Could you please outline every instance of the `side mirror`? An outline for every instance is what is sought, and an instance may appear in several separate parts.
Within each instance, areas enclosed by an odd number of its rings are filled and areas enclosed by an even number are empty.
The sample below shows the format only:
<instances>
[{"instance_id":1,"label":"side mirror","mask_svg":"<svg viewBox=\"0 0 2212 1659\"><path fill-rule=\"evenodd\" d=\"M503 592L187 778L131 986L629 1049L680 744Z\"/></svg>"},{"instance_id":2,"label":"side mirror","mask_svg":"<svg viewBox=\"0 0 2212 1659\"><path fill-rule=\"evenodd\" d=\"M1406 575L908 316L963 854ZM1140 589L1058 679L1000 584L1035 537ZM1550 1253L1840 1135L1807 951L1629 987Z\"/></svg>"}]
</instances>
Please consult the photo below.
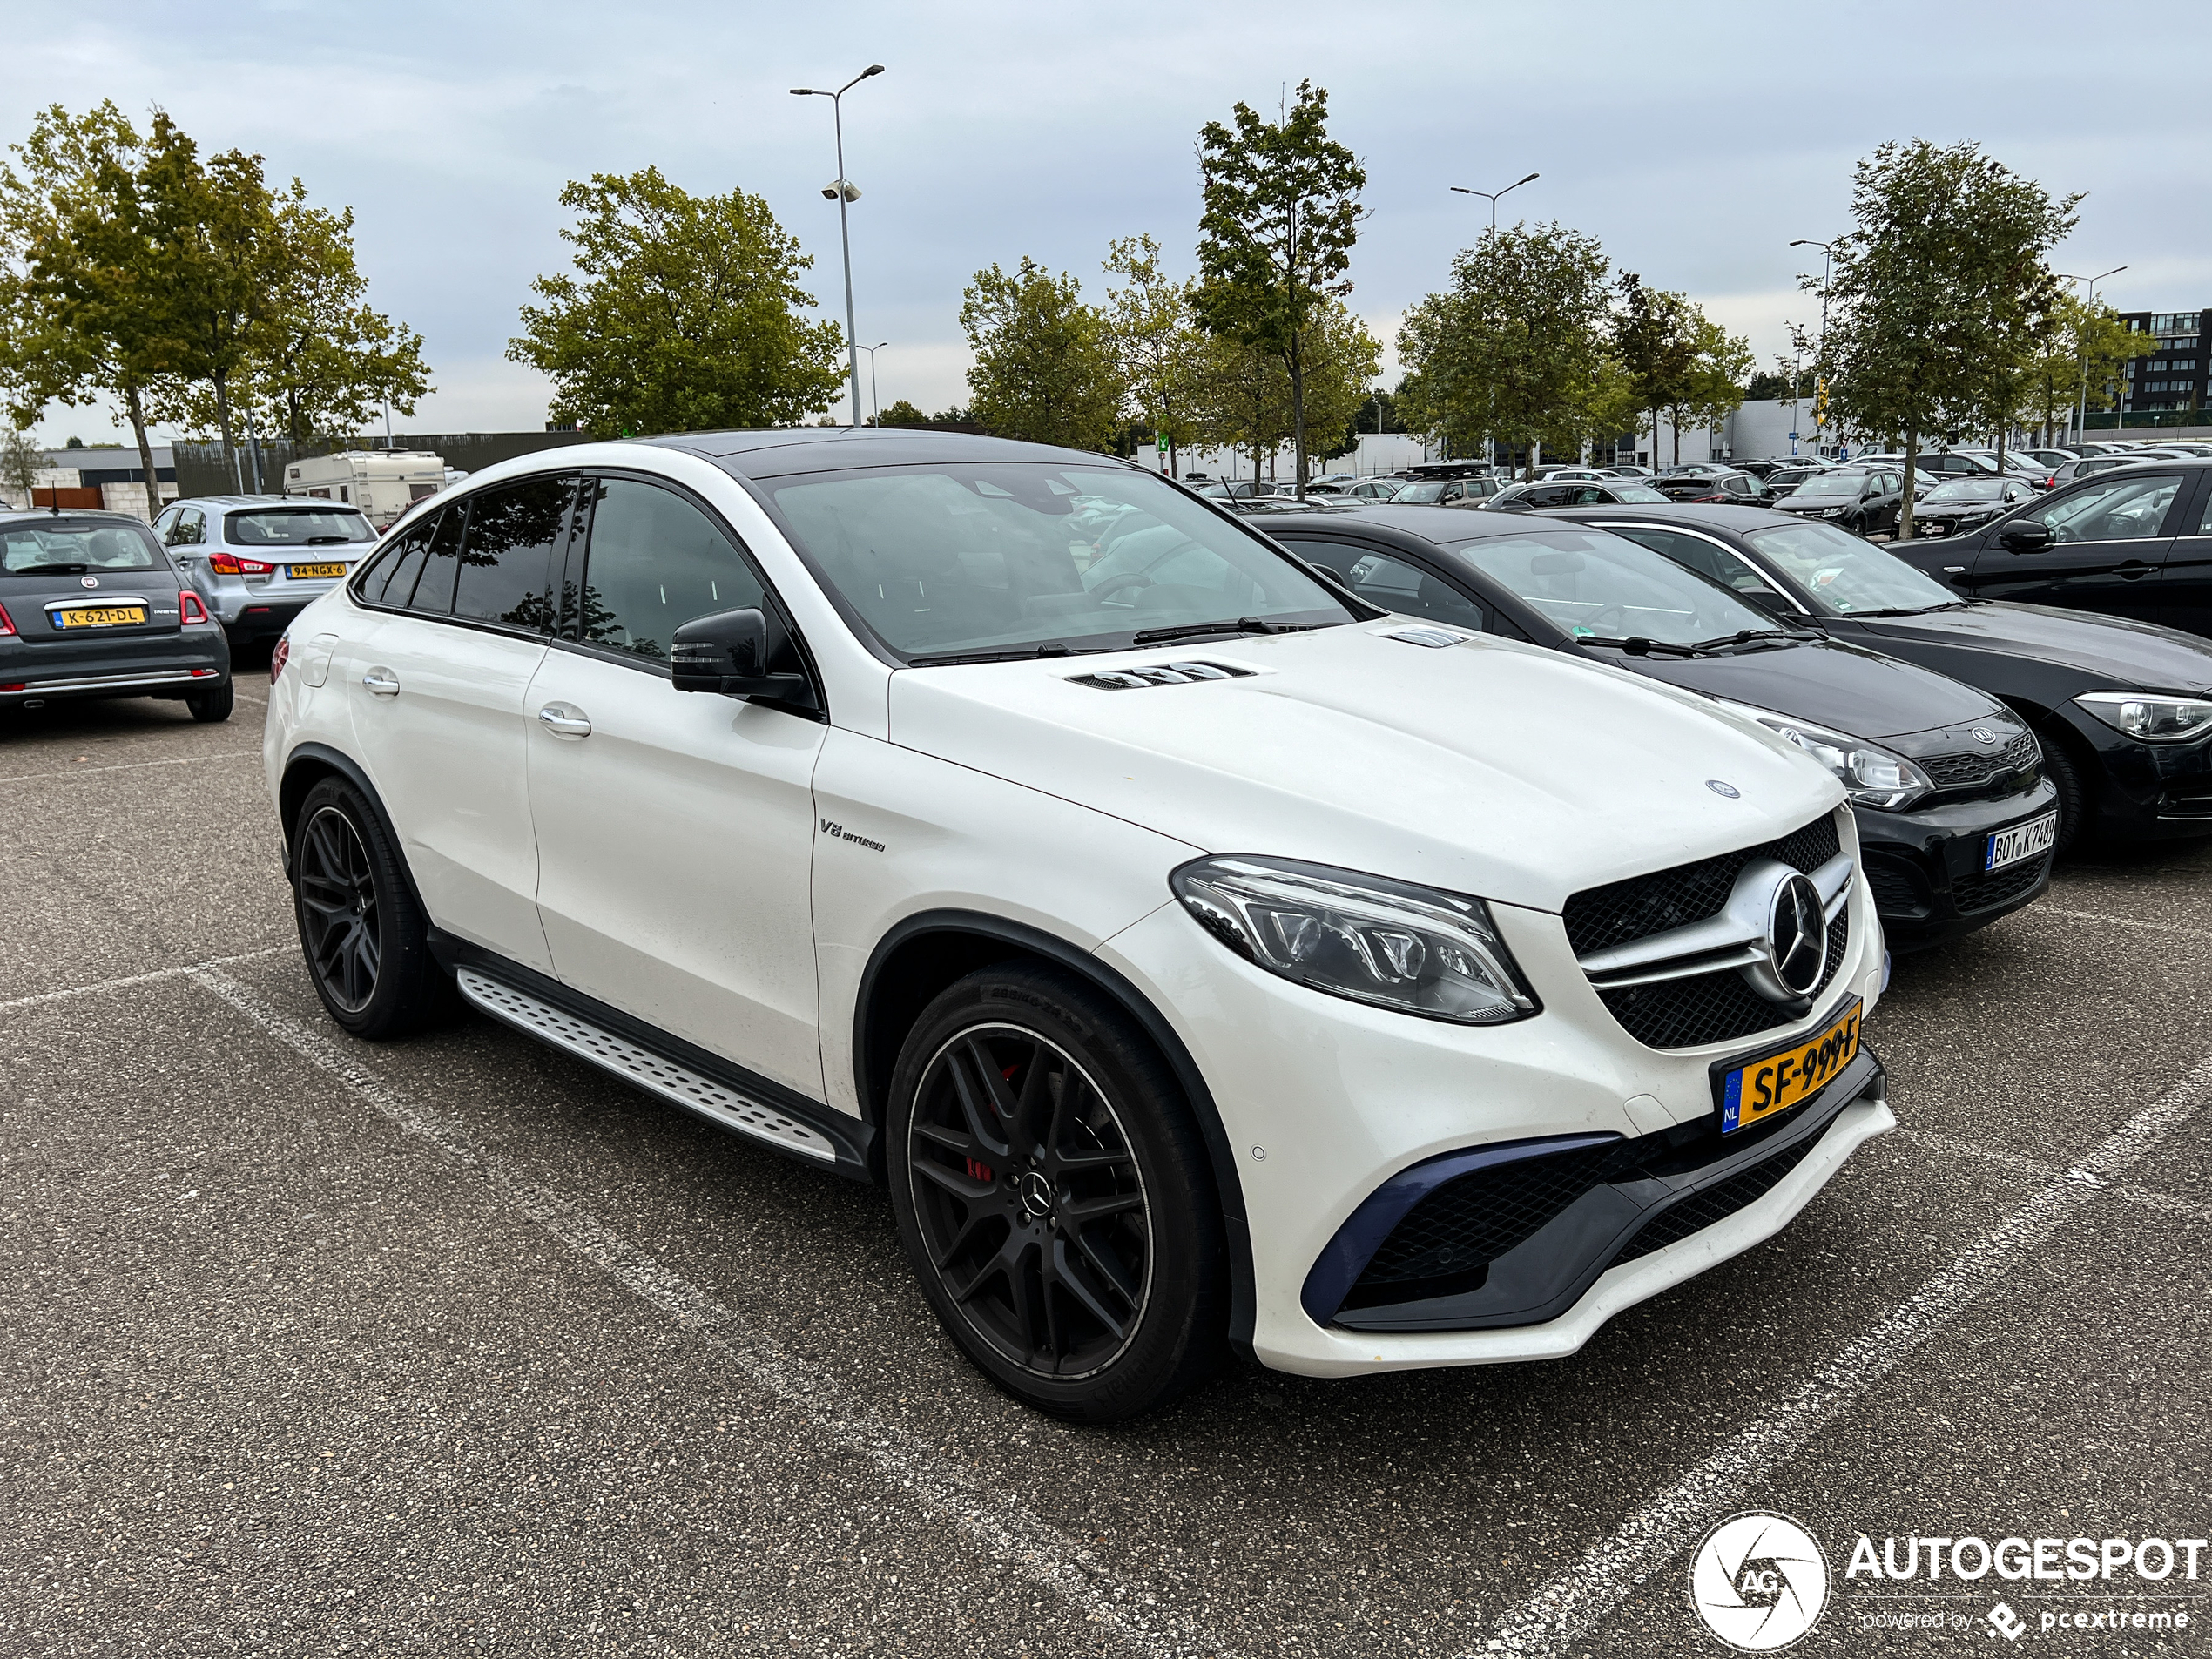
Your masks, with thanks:
<instances>
[{"instance_id":1,"label":"side mirror","mask_svg":"<svg viewBox=\"0 0 2212 1659\"><path fill-rule=\"evenodd\" d=\"M2013 553L2027 553L2044 550L2052 545L2055 537L2047 524L2029 519L2006 526L1999 534L2000 543Z\"/></svg>"},{"instance_id":2,"label":"side mirror","mask_svg":"<svg viewBox=\"0 0 2212 1659\"><path fill-rule=\"evenodd\" d=\"M768 673L770 625L765 614L757 607L720 612L693 619L675 631L669 656L672 684L677 691L719 694L744 699L759 699L812 711L820 707L812 685L803 674Z\"/></svg>"}]
</instances>

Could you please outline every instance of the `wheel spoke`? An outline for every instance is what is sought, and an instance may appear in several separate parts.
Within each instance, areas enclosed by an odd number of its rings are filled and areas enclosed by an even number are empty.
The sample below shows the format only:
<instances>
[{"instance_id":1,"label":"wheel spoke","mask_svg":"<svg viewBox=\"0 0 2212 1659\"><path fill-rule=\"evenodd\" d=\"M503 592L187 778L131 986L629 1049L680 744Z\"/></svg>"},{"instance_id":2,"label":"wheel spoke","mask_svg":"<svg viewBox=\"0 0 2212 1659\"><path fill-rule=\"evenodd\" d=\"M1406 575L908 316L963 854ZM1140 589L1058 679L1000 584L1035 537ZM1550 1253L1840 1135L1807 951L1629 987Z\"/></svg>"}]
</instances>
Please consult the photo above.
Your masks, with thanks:
<instances>
[{"instance_id":1,"label":"wheel spoke","mask_svg":"<svg viewBox=\"0 0 2212 1659\"><path fill-rule=\"evenodd\" d=\"M1123 1321L1109 1311L1095 1291L1087 1285L1070 1256L1065 1240L1056 1240L1054 1246L1055 1276L1060 1283L1085 1309L1088 1312L1118 1341L1125 1333ZM1134 1308L1135 1298L1124 1297L1125 1300Z\"/></svg>"},{"instance_id":2,"label":"wheel spoke","mask_svg":"<svg viewBox=\"0 0 2212 1659\"><path fill-rule=\"evenodd\" d=\"M917 1159L911 1164L915 1173L938 1185L955 1197L971 1204L980 1204L992 1197L997 1192L996 1183L979 1181L931 1161Z\"/></svg>"},{"instance_id":3,"label":"wheel spoke","mask_svg":"<svg viewBox=\"0 0 2212 1659\"><path fill-rule=\"evenodd\" d=\"M1028 1150L1028 1126L1022 1122L1019 1104L993 1055L981 1037L970 1037L964 1046L972 1069L982 1085L995 1119L1005 1127L1008 1150L1018 1153Z\"/></svg>"},{"instance_id":4,"label":"wheel spoke","mask_svg":"<svg viewBox=\"0 0 2212 1659\"><path fill-rule=\"evenodd\" d=\"M1143 1209L1143 1199L1140 1192L1114 1192L1094 1199L1069 1199L1061 1204L1059 1212L1064 1226L1077 1232L1105 1217Z\"/></svg>"},{"instance_id":5,"label":"wheel spoke","mask_svg":"<svg viewBox=\"0 0 2212 1659\"><path fill-rule=\"evenodd\" d=\"M1076 1242L1084 1261L1104 1279L1130 1308L1135 1309L1140 1298L1139 1286L1130 1281L1127 1270L1116 1257L1092 1238L1078 1233Z\"/></svg>"},{"instance_id":6,"label":"wheel spoke","mask_svg":"<svg viewBox=\"0 0 2212 1659\"><path fill-rule=\"evenodd\" d=\"M970 1208L951 1240L939 1251L933 1253L933 1267L941 1273L959 1256L979 1230L988 1222L1003 1218L1000 1212L985 1207L979 1206Z\"/></svg>"},{"instance_id":7,"label":"wheel spoke","mask_svg":"<svg viewBox=\"0 0 2212 1659\"><path fill-rule=\"evenodd\" d=\"M993 1136L986 1120L990 1109L988 1094L979 1096L968 1074L969 1065L949 1051L944 1057L944 1066L975 1143L1002 1157L1010 1150L1007 1141ZM988 1072L988 1060L983 1069Z\"/></svg>"}]
</instances>

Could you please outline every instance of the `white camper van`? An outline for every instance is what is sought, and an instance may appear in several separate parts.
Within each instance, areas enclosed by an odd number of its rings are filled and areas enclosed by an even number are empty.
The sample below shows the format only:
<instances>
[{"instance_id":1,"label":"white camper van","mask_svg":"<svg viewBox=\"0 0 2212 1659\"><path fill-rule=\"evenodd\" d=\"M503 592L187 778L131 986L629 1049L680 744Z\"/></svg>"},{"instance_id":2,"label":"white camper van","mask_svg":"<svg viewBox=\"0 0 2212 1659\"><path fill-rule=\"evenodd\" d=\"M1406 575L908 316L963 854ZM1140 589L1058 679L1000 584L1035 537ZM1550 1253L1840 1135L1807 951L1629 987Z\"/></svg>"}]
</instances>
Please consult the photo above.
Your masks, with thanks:
<instances>
[{"instance_id":1,"label":"white camper van","mask_svg":"<svg viewBox=\"0 0 2212 1659\"><path fill-rule=\"evenodd\" d=\"M442 458L434 453L411 450L350 450L287 463L283 492L289 496L306 496L348 503L359 509L380 531L392 523L414 502L444 488L450 479Z\"/></svg>"}]
</instances>

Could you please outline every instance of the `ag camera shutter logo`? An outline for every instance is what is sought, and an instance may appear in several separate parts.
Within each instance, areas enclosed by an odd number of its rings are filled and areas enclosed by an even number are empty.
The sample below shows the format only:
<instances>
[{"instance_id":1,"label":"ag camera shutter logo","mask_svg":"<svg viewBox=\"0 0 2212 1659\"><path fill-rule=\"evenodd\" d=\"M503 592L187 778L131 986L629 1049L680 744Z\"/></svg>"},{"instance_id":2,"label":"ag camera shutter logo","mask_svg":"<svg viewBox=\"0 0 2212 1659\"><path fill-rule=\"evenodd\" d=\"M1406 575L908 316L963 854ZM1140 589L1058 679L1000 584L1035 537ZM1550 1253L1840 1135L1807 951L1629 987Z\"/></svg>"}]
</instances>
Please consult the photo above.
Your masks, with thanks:
<instances>
[{"instance_id":1,"label":"ag camera shutter logo","mask_svg":"<svg viewBox=\"0 0 2212 1659\"><path fill-rule=\"evenodd\" d=\"M1831 1575L1822 1548L1797 1521L1770 1512L1750 1512L1731 1517L1710 1529L1696 1548L1688 1577L1691 1603L1708 1630L1729 1647L1743 1652L1772 1652L1790 1647L1811 1630L1827 1603Z\"/></svg>"}]
</instances>

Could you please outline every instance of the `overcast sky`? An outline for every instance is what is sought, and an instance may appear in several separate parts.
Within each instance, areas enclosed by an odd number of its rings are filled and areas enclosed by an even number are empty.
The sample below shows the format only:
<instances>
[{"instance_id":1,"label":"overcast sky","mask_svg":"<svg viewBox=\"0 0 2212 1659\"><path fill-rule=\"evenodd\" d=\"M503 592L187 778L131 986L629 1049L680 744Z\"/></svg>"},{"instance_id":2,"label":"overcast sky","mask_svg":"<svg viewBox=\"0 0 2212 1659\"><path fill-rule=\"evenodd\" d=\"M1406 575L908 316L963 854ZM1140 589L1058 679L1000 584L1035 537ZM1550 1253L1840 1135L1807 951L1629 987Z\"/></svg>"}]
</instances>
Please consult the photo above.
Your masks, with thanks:
<instances>
[{"instance_id":1,"label":"overcast sky","mask_svg":"<svg viewBox=\"0 0 2212 1659\"><path fill-rule=\"evenodd\" d=\"M2161 87L2161 64L2199 64L2204 5L1863 1L1843 6L1661 3L1215 5L570 3L138 5L37 8L10 30L0 136L19 142L40 105L166 106L206 149L260 152L273 179L299 176L322 206L352 206L373 303L423 333L436 390L401 430L539 429L548 388L502 355L533 276L564 265L563 183L654 165L689 191L759 192L816 259L811 287L828 311L842 313L829 105L786 89L841 83L873 61L888 68L846 98L860 340L892 341L880 354L880 396L935 409L966 401L960 289L977 267L1029 255L1098 289L1109 239L1149 231L1189 270L1197 216L1195 132L1241 99L1269 110L1304 77L1329 90L1332 132L1361 156L1370 177L1352 302L1387 343L1406 306L1437 287L1487 210L1448 185L1494 189L1534 170L1543 177L1507 199L1505 218L1556 219L1599 238L1615 266L1696 298L1768 361L1817 306L1796 288L1804 253L1785 245L1844 228L1853 162L1886 138L1973 139L2057 192L2090 192L2058 268L2086 274L2127 264L2104 291L2121 309L2212 306L2212 137L2195 70ZM101 414L55 408L38 429L49 439L117 437Z\"/></svg>"}]
</instances>

